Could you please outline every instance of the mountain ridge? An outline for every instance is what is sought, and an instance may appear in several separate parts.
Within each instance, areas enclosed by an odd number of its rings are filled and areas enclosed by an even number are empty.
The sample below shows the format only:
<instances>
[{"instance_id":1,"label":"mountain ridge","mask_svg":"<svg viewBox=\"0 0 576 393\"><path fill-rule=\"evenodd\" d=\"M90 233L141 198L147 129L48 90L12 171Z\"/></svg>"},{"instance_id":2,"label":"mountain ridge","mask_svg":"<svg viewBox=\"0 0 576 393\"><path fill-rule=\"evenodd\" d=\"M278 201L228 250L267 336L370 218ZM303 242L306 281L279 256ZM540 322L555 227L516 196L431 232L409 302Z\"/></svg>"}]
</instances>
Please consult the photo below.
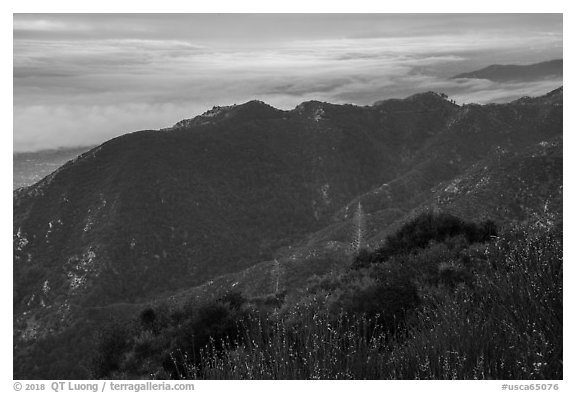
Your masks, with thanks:
<instances>
[{"instance_id":1,"label":"mountain ridge","mask_svg":"<svg viewBox=\"0 0 576 393\"><path fill-rule=\"evenodd\" d=\"M528 65L498 64L494 64L481 69L456 75L450 79L468 78L469 79L487 79L492 81L501 82L532 81L553 78L562 78L563 72L563 59L556 59L548 61Z\"/></svg>"},{"instance_id":2,"label":"mountain ridge","mask_svg":"<svg viewBox=\"0 0 576 393\"><path fill-rule=\"evenodd\" d=\"M533 146L562 136L562 89L526 104L527 100L495 105L456 105L435 93L424 93L401 100L389 100L370 106L339 105L310 101L285 112L255 100L209 116L183 123L167 132L144 130L115 138L77 157L35 185L14 191L14 293L15 355L26 365L26 353L52 337L65 337L73 327L89 332L88 310L113 309L115 304L139 304L182 295L210 292L213 284L225 290L238 286L254 295L303 286L308 276L347 266L359 246L354 244L355 221L361 211L367 225L365 246L377 246L389 228L402 222L402 218L426 206L466 205L465 196L462 202L439 198L437 190L446 190L458 176L465 176L476 164L505 153L515 157ZM558 192L557 161L548 169L556 174L541 193ZM267 281L274 269L286 277L273 290ZM57 376L45 369L40 376ZM559 154L556 148L544 155ZM239 280L244 275L254 282Z\"/></svg>"}]
</instances>

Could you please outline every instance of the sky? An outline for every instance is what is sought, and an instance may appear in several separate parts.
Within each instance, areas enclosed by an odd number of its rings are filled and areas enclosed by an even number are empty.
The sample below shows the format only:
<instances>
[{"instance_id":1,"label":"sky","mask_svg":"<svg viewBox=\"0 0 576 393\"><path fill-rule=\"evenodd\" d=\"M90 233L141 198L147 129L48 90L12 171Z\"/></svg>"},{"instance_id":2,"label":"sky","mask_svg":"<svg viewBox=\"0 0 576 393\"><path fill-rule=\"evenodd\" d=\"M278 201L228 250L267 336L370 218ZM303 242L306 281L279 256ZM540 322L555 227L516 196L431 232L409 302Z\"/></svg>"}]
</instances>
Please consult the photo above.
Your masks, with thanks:
<instances>
[{"instance_id":1,"label":"sky","mask_svg":"<svg viewBox=\"0 0 576 393\"><path fill-rule=\"evenodd\" d=\"M258 99L281 109L291 109L303 101L311 100L366 105L387 98L402 98L418 92L431 91L444 92L459 103L503 102L525 95L543 94L558 87L561 81L553 80L525 83L498 83L485 80L453 80L451 76L496 64L529 64L563 57L562 14L39 14L13 14L13 150L17 152L98 144L119 135L143 129L160 129L202 113L210 108Z\"/></svg>"}]
</instances>

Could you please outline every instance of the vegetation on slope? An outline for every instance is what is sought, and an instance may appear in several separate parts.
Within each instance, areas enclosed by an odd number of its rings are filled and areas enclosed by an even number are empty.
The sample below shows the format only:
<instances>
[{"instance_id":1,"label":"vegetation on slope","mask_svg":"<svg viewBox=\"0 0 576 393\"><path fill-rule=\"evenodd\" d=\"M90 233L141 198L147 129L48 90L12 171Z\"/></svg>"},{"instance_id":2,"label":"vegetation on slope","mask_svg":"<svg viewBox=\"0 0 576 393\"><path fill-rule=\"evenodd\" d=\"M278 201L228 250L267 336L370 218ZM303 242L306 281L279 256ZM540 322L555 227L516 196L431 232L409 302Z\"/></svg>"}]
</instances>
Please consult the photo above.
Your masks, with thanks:
<instances>
[{"instance_id":1,"label":"vegetation on slope","mask_svg":"<svg viewBox=\"0 0 576 393\"><path fill-rule=\"evenodd\" d=\"M424 93L401 100L389 100L367 107L308 102L291 111L278 111L257 101L229 108L220 108L164 132L144 131L116 138L80 156L37 184L14 191L14 378L87 379L86 354L93 349L92 332L115 314L133 318L145 304L152 304L156 313L171 315L172 309L161 310L155 305L164 298L175 308L189 299L220 299L231 288L252 299L243 307L250 308L280 301L257 296L288 291L283 305L273 306L259 318L267 320L276 307L278 316L288 314L311 275L346 269L351 261L351 252L363 247L376 248L384 244L387 236L424 209L436 208L469 220L498 219L499 226L540 216L546 226L551 213L561 218L562 196L562 88L545 96L496 105L455 105L436 93ZM347 273L351 288L341 286L330 293L335 297L343 293L342 306L359 304L354 289L378 279L363 272L385 268L398 259L399 280L389 283L394 290L376 287L360 291L365 300L404 290L407 299L418 299L397 313L406 318L427 304L427 288L450 286L441 280L458 279L467 284L474 281L460 258L444 259L444 247L426 243L410 254L428 252L444 265L428 264L430 270L414 270L409 255L393 255L390 259ZM452 252L459 236L435 239Z\"/></svg>"},{"instance_id":2,"label":"vegetation on slope","mask_svg":"<svg viewBox=\"0 0 576 393\"><path fill-rule=\"evenodd\" d=\"M516 227L496 236L493 226L465 222L451 216L429 214L417 217L389 239L403 239L401 251L385 254L380 249L368 255L371 262L349 270L311 279L305 294L299 297L272 296L247 300L239 293L231 293L215 301L191 303L182 309L150 308L143 310L138 319L120 329L103 330L93 368L95 378L109 378L308 379L562 379L562 227ZM422 243L422 228L415 223L427 223L428 242ZM454 230L448 235L443 235L446 226Z\"/></svg>"}]
</instances>

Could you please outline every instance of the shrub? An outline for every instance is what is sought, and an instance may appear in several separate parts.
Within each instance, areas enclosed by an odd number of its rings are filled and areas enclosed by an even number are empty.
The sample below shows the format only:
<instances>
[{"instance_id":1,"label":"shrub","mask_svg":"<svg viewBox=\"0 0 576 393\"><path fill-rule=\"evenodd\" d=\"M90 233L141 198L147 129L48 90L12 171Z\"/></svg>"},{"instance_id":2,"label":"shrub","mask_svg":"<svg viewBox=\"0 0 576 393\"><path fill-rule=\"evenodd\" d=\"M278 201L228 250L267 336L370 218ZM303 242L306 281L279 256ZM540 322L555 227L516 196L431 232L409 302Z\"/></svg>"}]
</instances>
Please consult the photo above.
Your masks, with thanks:
<instances>
[{"instance_id":1,"label":"shrub","mask_svg":"<svg viewBox=\"0 0 576 393\"><path fill-rule=\"evenodd\" d=\"M108 361L108 375L142 376L146 370L159 378L266 379L562 379L562 228L539 232L533 228L510 231L486 244L469 245L471 240L492 236L491 223L484 228L461 226L469 231L445 229L450 235L442 241L435 239L409 253L394 254L382 263L312 278L304 296L284 303L281 309L268 314L250 311L249 301L232 292L215 301L189 305L156 336L138 324L140 333L111 338L103 348L105 354L115 353ZM448 219L440 227L454 228Z\"/></svg>"},{"instance_id":2,"label":"shrub","mask_svg":"<svg viewBox=\"0 0 576 393\"><path fill-rule=\"evenodd\" d=\"M140 314L140 319L142 326L143 326L148 329L151 329L153 325L156 320L156 314L152 308L145 308Z\"/></svg>"},{"instance_id":3,"label":"shrub","mask_svg":"<svg viewBox=\"0 0 576 393\"><path fill-rule=\"evenodd\" d=\"M447 213L423 213L404 225L395 233L387 236L385 244L371 254L362 253L357 256L353 264L353 268L361 268L373 263L381 263L393 256L407 254L426 248L432 241L440 243L445 242L449 239L461 236L469 243L485 242L498 233L494 221L488 221L478 224L468 222Z\"/></svg>"},{"instance_id":4,"label":"shrub","mask_svg":"<svg viewBox=\"0 0 576 393\"><path fill-rule=\"evenodd\" d=\"M93 369L96 378L102 378L122 369L123 365L122 362L125 352L130 348L134 330L130 324L120 323L113 323L102 328L98 335L96 347L97 349L97 355L93 362Z\"/></svg>"},{"instance_id":5,"label":"shrub","mask_svg":"<svg viewBox=\"0 0 576 393\"><path fill-rule=\"evenodd\" d=\"M227 304L234 310L238 310L245 304L247 300L241 293L242 292L235 291L231 291L229 292L228 292L223 296L219 299L219 302Z\"/></svg>"},{"instance_id":6,"label":"shrub","mask_svg":"<svg viewBox=\"0 0 576 393\"><path fill-rule=\"evenodd\" d=\"M378 283L363 290L354 293L347 309L348 313L361 315L364 314L382 327L385 332L393 333L404 326L405 318L407 313L415 308L419 303L419 299L416 287L408 280L397 280L392 283Z\"/></svg>"}]
</instances>

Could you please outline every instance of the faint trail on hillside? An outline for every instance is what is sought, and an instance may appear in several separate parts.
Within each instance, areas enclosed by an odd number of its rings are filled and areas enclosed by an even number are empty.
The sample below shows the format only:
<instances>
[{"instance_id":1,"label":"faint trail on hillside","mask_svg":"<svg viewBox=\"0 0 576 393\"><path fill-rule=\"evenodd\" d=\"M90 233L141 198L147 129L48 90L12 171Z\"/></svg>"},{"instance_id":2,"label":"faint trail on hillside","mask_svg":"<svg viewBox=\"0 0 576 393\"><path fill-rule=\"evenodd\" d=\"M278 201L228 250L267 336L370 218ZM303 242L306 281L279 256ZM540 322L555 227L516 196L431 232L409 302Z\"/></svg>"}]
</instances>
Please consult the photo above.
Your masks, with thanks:
<instances>
[{"instance_id":1,"label":"faint trail on hillside","mask_svg":"<svg viewBox=\"0 0 576 393\"><path fill-rule=\"evenodd\" d=\"M271 276L272 280L274 283L274 291L273 291L276 295L279 291L279 287L282 270L280 263L278 259L274 259L273 265L271 271Z\"/></svg>"},{"instance_id":2,"label":"faint trail on hillside","mask_svg":"<svg viewBox=\"0 0 576 393\"><path fill-rule=\"evenodd\" d=\"M357 254L362 248L364 246L366 234L366 228L365 215L363 210L362 203L359 201L355 212L352 221L353 231L352 229L353 238L351 244L351 250L352 254Z\"/></svg>"}]
</instances>

